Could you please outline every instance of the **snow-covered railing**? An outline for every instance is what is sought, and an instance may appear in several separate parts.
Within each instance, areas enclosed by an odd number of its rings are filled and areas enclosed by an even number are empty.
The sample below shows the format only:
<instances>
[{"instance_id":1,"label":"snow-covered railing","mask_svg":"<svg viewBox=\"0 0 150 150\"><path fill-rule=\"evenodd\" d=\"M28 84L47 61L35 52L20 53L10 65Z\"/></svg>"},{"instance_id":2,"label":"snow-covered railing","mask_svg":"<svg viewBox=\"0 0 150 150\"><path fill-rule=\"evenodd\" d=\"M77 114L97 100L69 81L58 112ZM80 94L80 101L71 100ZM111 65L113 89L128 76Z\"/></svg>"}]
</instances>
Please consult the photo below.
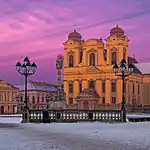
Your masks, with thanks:
<instances>
[{"instance_id":1,"label":"snow-covered railing","mask_svg":"<svg viewBox=\"0 0 150 150\"><path fill-rule=\"evenodd\" d=\"M70 122L87 121L114 121L121 122L121 111L119 110L80 110L78 109L74 110L70 110L64 109L66 110L49 110L48 112L47 119L51 121L49 122ZM44 114L42 110L30 110L30 122L43 122L44 118L45 118L43 114Z\"/></svg>"}]
</instances>

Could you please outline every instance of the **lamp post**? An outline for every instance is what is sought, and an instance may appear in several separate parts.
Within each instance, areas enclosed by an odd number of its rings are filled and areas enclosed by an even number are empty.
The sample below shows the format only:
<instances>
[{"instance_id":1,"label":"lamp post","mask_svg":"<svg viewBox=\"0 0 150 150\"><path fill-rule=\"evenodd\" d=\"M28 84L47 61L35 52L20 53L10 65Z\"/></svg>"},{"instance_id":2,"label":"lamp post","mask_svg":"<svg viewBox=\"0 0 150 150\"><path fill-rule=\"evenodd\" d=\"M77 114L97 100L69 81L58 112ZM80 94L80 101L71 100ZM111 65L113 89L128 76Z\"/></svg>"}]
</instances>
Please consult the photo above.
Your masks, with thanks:
<instances>
[{"instance_id":1,"label":"lamp post","mask_svg":"<svg viewBox=\"0 0 150 150\"><path fill-rule=\"evenodd\" d=\"M126 111L125 102L126 104L125 97L125 89L124 85L125 81L125 77L129 76L129 74L130 76L132 72L133 74L134 68L133 64L130 64L128 67L128 71L126 67L128 66L127 65L125 59L122 59L119 65L119 68L117 64L116 63L113 67L113 70L117 76L123 77L122 78L122 102L121 106L122 118L122 122L126 122ZM120 71L117 70L120 69Z\"/></svg>"},{"instance_id":2,"label":"lamp post","mask_svg":"<svg viewBox=\"0 0 150 150\"><path fill-rule=\"evenodd\" d=\"M25 104L24 108L25 112L23 116L23 120L27 122L29 121L28 114L29 107L28 106L27 88L27 80L28 76L29 76L35 73L37 68L36 64L34 62L31 66L30 59L29 61L28 57L25 57L23 62L22 65L19 61L16 65L16 69L20 74L25 76L25 98L24 102Z\"/></svg>"}]
</instances>

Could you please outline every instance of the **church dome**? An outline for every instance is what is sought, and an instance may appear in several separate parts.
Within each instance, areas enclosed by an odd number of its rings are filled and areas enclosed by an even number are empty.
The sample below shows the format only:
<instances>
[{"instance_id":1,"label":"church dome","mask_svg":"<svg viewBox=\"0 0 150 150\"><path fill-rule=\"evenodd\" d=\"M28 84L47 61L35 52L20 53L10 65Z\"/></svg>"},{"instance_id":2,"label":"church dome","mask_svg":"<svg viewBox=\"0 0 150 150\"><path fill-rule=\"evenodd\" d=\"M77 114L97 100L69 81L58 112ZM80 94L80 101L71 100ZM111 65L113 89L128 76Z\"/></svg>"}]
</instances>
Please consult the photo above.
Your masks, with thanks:
<instances>
[{"instance_id":1,"label":"church dome","mask_svg":"<svg viewBox=\"0 0 150 150\"><path fill-rule=\"evenodd\" d=\"M80 33L76 32L76 30L73 31L75 32L73 32L68 35L68 39L77 40L77 41L82 39L82 37Z\"/></svg>"},{"instance_id":2,"label":"church dome","mask_svg":"<svg viewBox=\"0 0 150 150\"><path fill-rule=\"evenodd\" d=\"M80 41L82 38L81 34L77 32L76 31L76 25L74 25L74 31L72 32L68 35L68 39L71 39L76 41Z\"/></svg>"},{"instance_id":3,"label":"church dome","mask_svg":"<svg viewBox=\"0 0 150 150\"><path fill-rule=\"evenodd\" d=\"M118 25L117 23L116 27L112 28L110 32L110 36L115 35L118 37L120 37L124 35L124 30L118 26Z\"/></svg>"}]
</instances>

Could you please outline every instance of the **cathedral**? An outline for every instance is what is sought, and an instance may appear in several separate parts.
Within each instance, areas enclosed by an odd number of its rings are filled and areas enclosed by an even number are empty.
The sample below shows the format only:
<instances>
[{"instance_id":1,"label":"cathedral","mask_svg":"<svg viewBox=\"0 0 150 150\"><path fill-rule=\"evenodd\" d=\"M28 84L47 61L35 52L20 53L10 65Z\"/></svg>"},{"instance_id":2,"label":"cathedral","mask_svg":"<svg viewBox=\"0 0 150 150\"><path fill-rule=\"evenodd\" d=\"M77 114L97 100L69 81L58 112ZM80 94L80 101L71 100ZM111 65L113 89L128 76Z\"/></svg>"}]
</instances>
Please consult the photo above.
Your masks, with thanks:
<instances>
[{"instance_id":1,"label":"cathedral","mask_svg":"<svg viewBox=\"0 0 150 150\"><path fill-rule=\"evenodd\" d=\"M113 104L121 104L122 98L122 78L118 76L113 72L113 68L114 64L120 64L121 60L124 58L126 62L127 66L132 63L134 66L134 71L132 74L125 78L125 96L126 104L146 105L150 105L150 63L140 63L133 57L128 56L128 50L129 40L123 29L116 23L116 26L110 30L108 37L104 39L100 38L100 39L93 38L91 39L83 40L82 35L76 31L76 28L74 28L74 31L68 35L68 39L63 43L64 47L64 70L63 72L64 88L66 95L66 103L69 105L74 105L78 103L81 99L77 101L76 97L80 97L86 91L87 93L92 91L89 89L93 89L95 92L96 99L98 105ZM88 95L86 104L90 98Z\"/></svg>"}]
</instances>

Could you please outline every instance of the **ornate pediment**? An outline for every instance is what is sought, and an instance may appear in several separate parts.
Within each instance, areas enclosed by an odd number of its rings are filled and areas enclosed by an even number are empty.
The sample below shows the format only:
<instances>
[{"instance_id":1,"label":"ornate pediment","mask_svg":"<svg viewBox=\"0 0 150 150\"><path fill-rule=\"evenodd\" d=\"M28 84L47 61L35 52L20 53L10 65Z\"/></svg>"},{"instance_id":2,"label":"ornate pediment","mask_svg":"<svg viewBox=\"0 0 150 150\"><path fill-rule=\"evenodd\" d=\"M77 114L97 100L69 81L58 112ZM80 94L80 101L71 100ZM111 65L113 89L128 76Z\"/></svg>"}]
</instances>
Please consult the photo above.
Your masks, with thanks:
<instances>
[{"instance_id":1,"label":"ornate pediment","mask_svg":"<svg viewBox=\"0 0 150 150\"><path fill-rule=\"evenodd\" d=\"M74 54L74 51L73 50L69 50L68 53L69 55Z\"/></svg>"},{"instance_id":2,"label":"ornate pediment","mask_svg":"<svg viewBox=\"0 0 150 150\"><path fill-rule=\"evenodd\" d=\"M96 50L92 48L93 49L88 50L88 52L93 53L97 52L96 51Z\"/></svg>"},{"instance_id":3,"label":"ornate pediment","mask_svg":"<svg viewBox=\"0 0 150 150\"><path fill-rule=\"evenodd\" d=\"M87 68L87 73L96 73L101 71L97 68L98 67L93 66L91 66Z\"/></svg>"}]
</instances>

